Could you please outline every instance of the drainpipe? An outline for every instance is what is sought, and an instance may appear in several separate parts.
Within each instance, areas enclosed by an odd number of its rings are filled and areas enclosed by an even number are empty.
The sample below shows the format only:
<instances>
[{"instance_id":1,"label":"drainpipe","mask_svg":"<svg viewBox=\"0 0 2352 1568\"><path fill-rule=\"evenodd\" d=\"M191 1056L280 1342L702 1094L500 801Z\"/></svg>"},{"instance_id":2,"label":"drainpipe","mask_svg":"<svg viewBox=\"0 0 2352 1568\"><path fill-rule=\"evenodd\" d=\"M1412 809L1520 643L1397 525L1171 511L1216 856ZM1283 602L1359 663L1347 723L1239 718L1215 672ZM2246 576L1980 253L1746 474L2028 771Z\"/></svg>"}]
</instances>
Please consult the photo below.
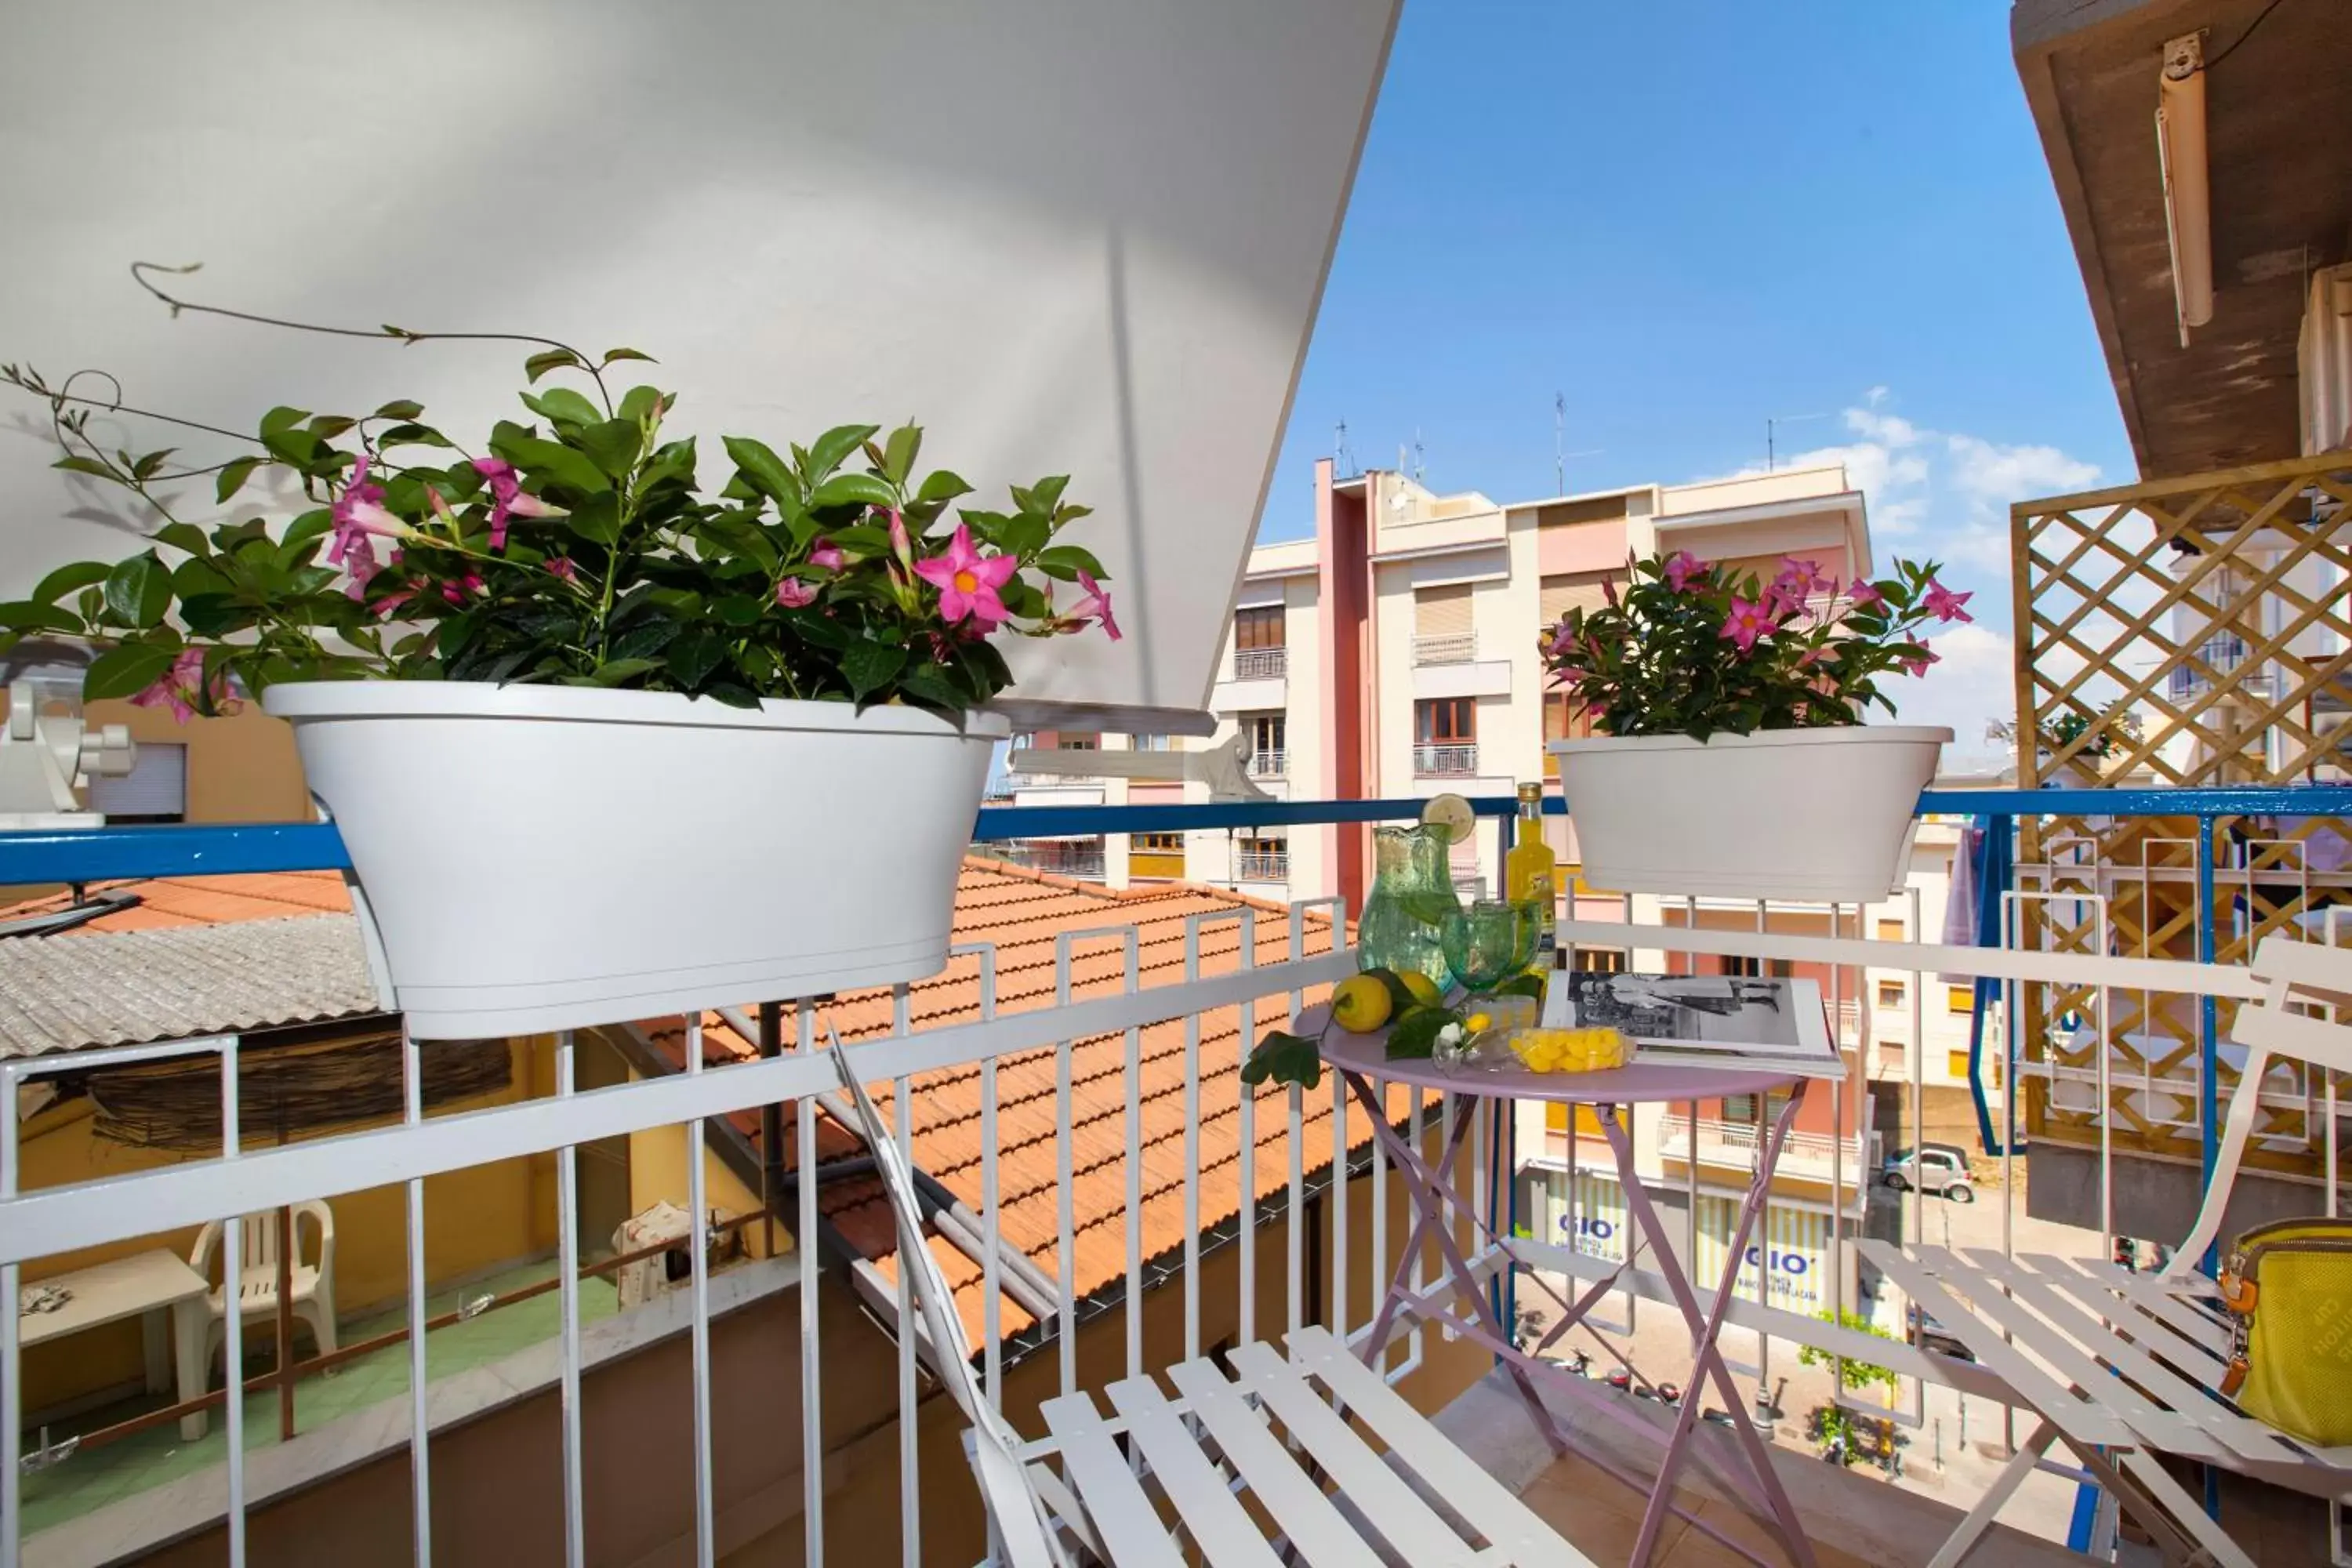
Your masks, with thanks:
<instances>
[{"instance_id":1,"label":"drainpipe","mask_svg":"<svg viewBox=\"0 0 2352 1568\"><path fill-rule=\"evenodd\" d=\"M763 1245L767 1255L773 1258L775 1204L782 1190L782 1120L780 1101L761 1107L761 1194ZM777 1058L782 1053L781 1005L772 1001L760 1003L756 1039L759 1055L763 1058Z\"/></svg>"}]
</instances>

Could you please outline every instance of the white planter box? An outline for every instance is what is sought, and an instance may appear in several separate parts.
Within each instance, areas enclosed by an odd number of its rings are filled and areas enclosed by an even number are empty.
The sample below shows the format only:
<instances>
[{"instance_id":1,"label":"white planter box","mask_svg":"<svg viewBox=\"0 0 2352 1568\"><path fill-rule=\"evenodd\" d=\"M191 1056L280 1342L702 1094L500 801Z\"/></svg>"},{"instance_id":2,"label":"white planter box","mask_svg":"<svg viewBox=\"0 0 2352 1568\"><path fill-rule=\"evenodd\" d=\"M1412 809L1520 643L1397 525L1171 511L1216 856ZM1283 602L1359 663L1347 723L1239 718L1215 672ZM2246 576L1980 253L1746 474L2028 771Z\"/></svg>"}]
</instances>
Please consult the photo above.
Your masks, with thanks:
<instances>
[{"instance_id":1,"label":"white planter box","mask_svg":"<svg viewBox=\"0 0 2352 1568\"><path fill-rule=\"evenodd\" d=\"M336 821L355 868L354 900L412 1035L421 1038L493 1037L577 1027L921 978L946 963L955 884L1003 718L968 713L961 724L910 708L773 700L752 711L670 694L457 682L346 681L280 684L267 690L266 710L290 721L311 790Z\"/></svg>"},{"instance_id":2,"label":"white planter box","mask_svg":"<svg viewBox=\"0 0 2352 1568\"><path fill-rule=\"evenodd\" d=\"M1584 739L1550 742L1582 856L1582 878L1595 889L1659 894L1848 902L1881 900L1901 884L1917 796L1931 780L1950 730L1937 727L1859 726L1716 735L1704 743L1680 736Z\"/></svg>"}]
</instances>

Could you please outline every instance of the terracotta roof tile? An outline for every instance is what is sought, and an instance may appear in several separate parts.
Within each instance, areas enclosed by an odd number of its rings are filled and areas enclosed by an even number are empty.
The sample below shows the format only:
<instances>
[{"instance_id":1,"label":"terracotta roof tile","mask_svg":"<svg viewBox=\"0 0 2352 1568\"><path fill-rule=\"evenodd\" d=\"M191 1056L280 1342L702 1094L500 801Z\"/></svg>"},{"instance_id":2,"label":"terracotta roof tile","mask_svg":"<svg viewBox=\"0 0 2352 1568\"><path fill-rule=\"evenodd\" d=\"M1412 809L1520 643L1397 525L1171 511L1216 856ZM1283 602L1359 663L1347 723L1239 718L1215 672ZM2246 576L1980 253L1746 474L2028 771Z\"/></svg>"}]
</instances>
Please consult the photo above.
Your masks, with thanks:
<instances>
[{"instance_id":1,"label":"terracotta roof tile","mask_svg":"<svg viewBox=\"0 0 2352 1568\"><path fill-rule=\"evenodd\" d=\"M1147 989L1182 981L1185 921L1196 915L1224 916L1202 931L1201 973L1233 973L1242 953L1237 911L1254 911L1256 962L1272 964L1288 956L1287 910L1218 889L1169 883L1122 892L974 858L967 860L957 889L956 942L995 943L997 1006L1004 1014L1055 1005L1055 942L1062 934L1132 922L1137 927L1139 983ZM1070 1048L1075 1293L1082 1300L1126 1275L1128 1037L1118 1034L1075 1041ZM1056 1052L1046 1048L997 1062L999 1225L1004 1238L1050 1279L1057 1272ZM1142 1256L1147 1260L1181 1247L1183 1237L1185 1020L1176 1018L1138 1031ZM1237 1006L1199 1016L1200 1220L1207 1228L1239 1212L1239 1064L1247 1048ZM982 1068L976 1064L919 1075L909 1083L916 1163L976 1214L982 1212ZM819 1205L844 1238L895 1280L895 1237L877 1183L861 1174L826 1183ZM980 1018L982 960L961 954L942 973L910 986L908 1010L917 1030ZM1261 1199L1284 1192L1289 1177L1286 1090L1258 1089L1254 1179ZM886 988L846 994L822 1006L820 1017L847 1043L887 1037L892 1030L893 997ZM1118 942L1085 942L1071 962L1074 997L1117 994L1123 987L1126 959ZM981 1325L981 1268L942 1237L929 1237L976 1343ZM1304 1168L1328 1164L1332 1100L1328 1083L1305 1100ZM754 1047L714 1013L705 1016L705 1062L752 1056ZM862 1148L848 1130L821 1116L819 1160L831 1161ZM682 1060L682 1025L667 1020L639 1026L673 1063ZM1280 1021L1285 1000L1269 996L1255 1005L1253 1035ZM1348 1145L1359 1150L1372 1135L1369 1118L1350 1106ZM1307 954L1329 951L1328 921L1315 920L1305 935ZM1010 1335L1033 1320L1007 1295L1003 1303L1003 1331ZM895 1124L894 1085L869 1086L887 1126ZM756 1144L757 1116L736 1121ZM1396 1090L1390 1111L1402 1117L1408 1100ZM787 1130L787 1164L798 1142Z\"/></svg>"},{"instance_id":2,"label":"terracotta roof tile","mask_svg":"<svg viewBox=\"0 0 2352 1568\"><path fill-rule=\"evenodd\" d=\"M88 892L128 891L138 895L139 902L58 934L90 934L211 925L325 913L350 913L352 905L340 872L318 870L140 879L89 884ZM0 921L40 914L71 907L72 895L61 892L0 909Z\"/></svg>"}]
</instances>

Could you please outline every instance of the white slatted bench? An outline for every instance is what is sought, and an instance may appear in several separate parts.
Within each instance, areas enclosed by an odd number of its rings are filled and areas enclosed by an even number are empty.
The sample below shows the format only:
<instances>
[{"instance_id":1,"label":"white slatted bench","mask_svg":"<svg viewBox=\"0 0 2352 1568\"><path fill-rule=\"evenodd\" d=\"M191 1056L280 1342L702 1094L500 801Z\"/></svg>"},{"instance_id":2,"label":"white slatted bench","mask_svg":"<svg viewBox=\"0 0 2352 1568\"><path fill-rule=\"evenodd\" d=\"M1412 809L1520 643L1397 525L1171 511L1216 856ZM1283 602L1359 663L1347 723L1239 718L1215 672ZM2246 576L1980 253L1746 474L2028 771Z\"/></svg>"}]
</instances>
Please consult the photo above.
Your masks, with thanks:
<instances>
[{"instance_id":1,"label":"white slatted bench","mask_svg":"<svg viewBox=\"0 0 2352 1568\"><path fill-rule=\"evenodd\" d=\"M971 1458L990 1517L993 1557L1021 1568L1066 1568L1076 1549L1116 1568L1284 1568L1294 1562L1313 1568L1596 1568L1515 1495L1460 1451L1327 1330L1307 1326L1290 1335L1288 1357L1260 1342L1230 1352L1231 1376L1209 1358L1186 1361L1156 1376L1126 1378L1107 1387L1108 1413L1085 1390L1044 1402L1047 1438L1025 1443L987 1402L949 1288L923 1238L910 1172L835 1038L832 1050L881 1175L898 1234L900 1267L909 1268L934 1371L971 1423Z\"/></svg>"},{"instance_id":2,"label":"white slatted bench","mask_svg":"<svg viewBox=\"0 0 2352 1568\"><path fill-rule=\"evenodd\" d=\"M2294 1057L2326 1071L2352 1071L2352 1027L2289 1010L2297 1004L2352 1007L2352 952L2272 936L2261 943L2251 969L2265 986L2262 999L2242 1004L2231 1034L2248 1049L2200 1213L2165 1275L2137 1275L2111 1262L1922 1246L1906 1250L1874 1239L1858 1242L1861 1253L1964 1343L2041 1423L1929 1566L1953 1568L1979 1541L1999 1510L2053 1443L2063 1441L2153 1536L2170 1561L2254 1568L2254 1561L2162 1466L2159 1455L2188 1458L2325 1498L2352 1494L2352 1449L2327 1449L2298 1441L2245 1415L2219 1393L2232 1348L2231 1329L2210 1280L2191 1271L2217 1237L2256 1115L2262 1081L2274 1056Z\"/></svg>"}]
</instances>

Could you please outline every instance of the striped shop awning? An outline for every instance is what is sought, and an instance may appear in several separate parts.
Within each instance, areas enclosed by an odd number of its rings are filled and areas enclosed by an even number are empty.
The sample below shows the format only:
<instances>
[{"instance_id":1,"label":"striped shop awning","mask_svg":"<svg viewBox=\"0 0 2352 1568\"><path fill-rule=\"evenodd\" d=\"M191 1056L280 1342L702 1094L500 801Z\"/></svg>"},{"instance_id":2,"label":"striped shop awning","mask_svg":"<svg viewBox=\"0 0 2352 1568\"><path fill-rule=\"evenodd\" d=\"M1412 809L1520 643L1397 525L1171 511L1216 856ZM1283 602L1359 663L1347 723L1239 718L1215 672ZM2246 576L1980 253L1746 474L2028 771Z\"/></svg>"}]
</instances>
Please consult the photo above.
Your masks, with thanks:
<instances>
[{"instance_id":1,"label":"striped shop awning","mask_svg":"<svg viewBox=\"0 0 2352 1568\"><path fill-rule=\"evenodd\" d=\"M1573 1172L1557 1170L1548 1171L1543 1239L1607 1261L1622 1263L1627 1258L1627 1218L1624 1194L1619 1183L1610 1175L1580 1169Z\"/></svg>"},{"instance_id":2,"label":"striped shop awning","mask_svg":"<svg viewBox=\"0 0 2352 1568\"><path fill-rule=\"evenodd\" d=\"M1735 1289L1738 1298L1810 1315L1830 1311L1834 1300L1831 1276L1831 1217L1828 1213L1780 1201L1772 1203L1752 1229ZM1738 1199L1701 1194L1697 1201L1697 1253L1693 1272L1694 1284L1710 1289L1721 1279L1730 1234L1740 1206ZM1759 1277L1769 1277L1769 1300L1759 1293Z\"/></svg>"}]
</instances>

